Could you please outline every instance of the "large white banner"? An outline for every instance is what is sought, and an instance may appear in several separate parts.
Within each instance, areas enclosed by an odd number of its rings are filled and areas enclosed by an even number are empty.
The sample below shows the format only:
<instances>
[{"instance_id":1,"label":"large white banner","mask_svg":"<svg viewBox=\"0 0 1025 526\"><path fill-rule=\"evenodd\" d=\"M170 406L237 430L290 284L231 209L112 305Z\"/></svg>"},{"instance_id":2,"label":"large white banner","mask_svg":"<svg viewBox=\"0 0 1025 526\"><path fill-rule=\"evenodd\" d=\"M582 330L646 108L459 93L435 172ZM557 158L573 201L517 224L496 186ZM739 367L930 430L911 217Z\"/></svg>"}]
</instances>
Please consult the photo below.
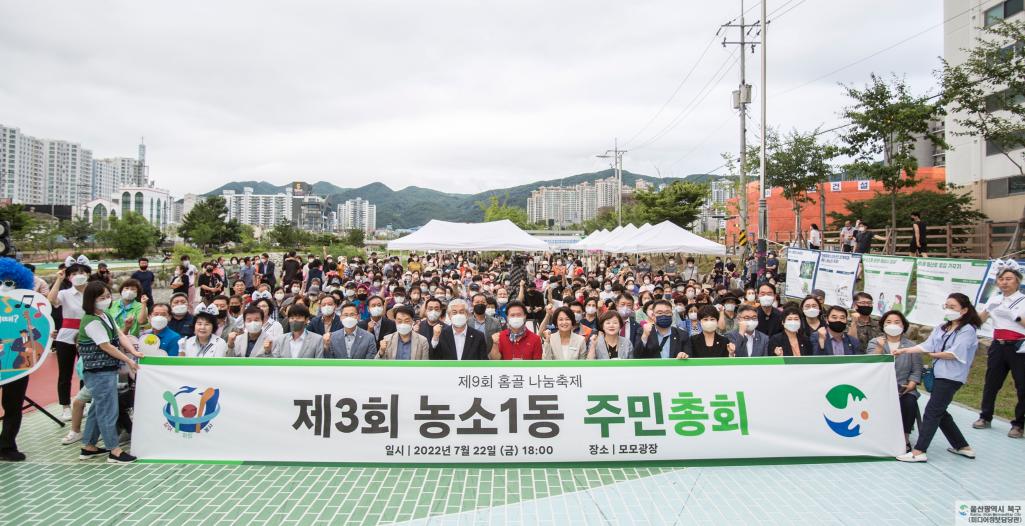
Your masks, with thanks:
<instances>
[{"instance_id":1,"label":"large white banner","mask_svg":"<svg viewBox=\"0 0 1025 526\"><path fill-rule=\"evenodd\" d=\"M931 326L943 323L942 312L943 306L949 294L956 292L963 293L971 300L976 298L989 266L989 261L980 260L934 258L916 258L916 298L907 316L911 322Z\"/></svg>"},{"instance_id":2,"label":"large white banner","mask_svg":"<svg viewBox=\"0 0 1025 526\"><path fill-rule=\"evenodd\" d=\"M905 314L908 303L908 294L915 262L915 258L886 256L881 256L865 254L862 258L864 273L864 282L863 291L872 295L875 303L875 315L881 315L890 310L897 310Z\"/></svg>"},{"instance_id":3,"label":"large white banner","mask_svg":"<svg viewBox=\"0 0 1025 526\"><path fill-rule=\"evenodd\" d=\"M138 376L132 440L133 453L149 461L385 463L528 463L808 457L889 457L904 452L892 356L879 356L558 362L379 361L201 358L144 358Z\"/></svg>"},{"instance_id":4,"label":"large white banner","mask_svg":"<svg viewBox=\"0 0 1025 526\"><path fill-rule=\"evenodd\" d=\"M816 268L819 261L820 251L795 248L787 248L787 257L786 280L785 294L789 297L802 298L810 294L813 289Z\"/></svg>"},{"instance_id":5,"label":"large white banner","mask_svg":"<svg viewBox=\"0 0 1025 526\"><path fill-rule=\"evenodd\" d=\"M818 266L815 275L814 288L823 290L825 294L825 303L829 305L838 305L847 308L851 308L857 271L861 256L860 254L823 251L820 254Z\"/></svg>"},{"instance_id":6,"label":"large white banner","mask_svg":"<svg viewBox=\"0 0 1025 526\"><path fill-rule=\"evenodd\" d=\"M999 290L996 285L997 261L994 260L989 266L982 284L979 288L978 295L975 301L977 308L981 308L994 294L998 294ZM992 337L993 329L993 322L990 316L977 332L978 336ZM1017 260L1017 264L1025 269L1025 260ZM1025 293L1025 282L1018 287L1021 292Z\"/></svg>"}]
</instances>

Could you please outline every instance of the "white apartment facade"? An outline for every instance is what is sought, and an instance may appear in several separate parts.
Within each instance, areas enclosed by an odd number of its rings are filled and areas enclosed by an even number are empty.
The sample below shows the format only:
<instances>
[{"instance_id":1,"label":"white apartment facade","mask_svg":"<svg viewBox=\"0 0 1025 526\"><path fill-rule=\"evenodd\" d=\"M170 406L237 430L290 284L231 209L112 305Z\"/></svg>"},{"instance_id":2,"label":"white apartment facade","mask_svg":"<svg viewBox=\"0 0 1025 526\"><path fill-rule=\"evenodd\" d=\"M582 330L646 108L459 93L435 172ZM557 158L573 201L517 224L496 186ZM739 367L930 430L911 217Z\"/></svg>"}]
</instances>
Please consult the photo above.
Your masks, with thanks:
<instances>
[{"instance_id":1,"label":"white apartment facade","mask_svg":"<svg viewBox=\"0 0 1025 526\"><path fill-rule=\"evenodd\" d=\"M336 218L338 230L342 231L357 230L361 230L368 234L372 234L376 229L376 205L373 204L361 198L353 198L337 205L337 213Z\"/></svg>"}]
</instances>

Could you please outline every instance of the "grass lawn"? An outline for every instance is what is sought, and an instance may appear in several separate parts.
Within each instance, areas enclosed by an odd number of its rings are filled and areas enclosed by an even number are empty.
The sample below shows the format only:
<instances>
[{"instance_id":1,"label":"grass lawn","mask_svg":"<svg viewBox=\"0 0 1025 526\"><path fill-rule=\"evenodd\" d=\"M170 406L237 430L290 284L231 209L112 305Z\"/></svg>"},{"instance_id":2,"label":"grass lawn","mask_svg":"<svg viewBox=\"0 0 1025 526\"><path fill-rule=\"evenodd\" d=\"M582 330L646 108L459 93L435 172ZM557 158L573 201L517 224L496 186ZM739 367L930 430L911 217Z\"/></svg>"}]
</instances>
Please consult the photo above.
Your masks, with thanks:
<instances>
[{"instance_id":1,"label":"grass lawn","mask_svg":"<svg viewBox=\"0 0 1025 526\"><path fill-rule=\"evenodd\" d=\"M987 350L980 346L971 368L968 381L956 394L954 401L969 407L978 409L980 407L985 379L987 355ZM1009 374L997 397L995 411L995 415L1009 420L1013 419L1013 411L1017 400L1013 381ZM929 363L930 359L926 357L924 362Z\"/></svg>"}]
</instances>

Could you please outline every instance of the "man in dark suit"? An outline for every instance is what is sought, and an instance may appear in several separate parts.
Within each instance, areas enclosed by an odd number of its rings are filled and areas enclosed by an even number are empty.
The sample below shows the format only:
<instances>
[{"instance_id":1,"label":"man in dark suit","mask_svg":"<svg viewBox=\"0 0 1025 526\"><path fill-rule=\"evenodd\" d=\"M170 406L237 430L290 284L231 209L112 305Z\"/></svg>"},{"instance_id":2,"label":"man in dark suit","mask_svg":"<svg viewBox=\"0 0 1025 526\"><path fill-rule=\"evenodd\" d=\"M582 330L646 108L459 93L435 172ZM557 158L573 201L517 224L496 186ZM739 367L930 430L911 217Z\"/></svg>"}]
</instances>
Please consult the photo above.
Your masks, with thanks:
<instances>
[{"instance_id":1,"label":"man in dark suit","mask_svg":"<svg viewBox=\"0 0 1025 526\"><path fill-rule=\"evenodd\" d=\"M729 332L725 335L736 347L735 357L754 357L767 356L768 336L757 330L758 320L757 309L751 305L745 304L738 307L736 315L737 321L737 330Z\"/></svg>"},{"instance_id":2,"label":"man in dark suit","mask_svg":"<svg viewBox=\"0 0 1025 526\"><path fill-rule=\"evenodd\" d=\"M276 283L275 270L275 263L269 259L269 255L266 253L261 254L261 260L257 267L257 272L261 277L262 282L270 285L272 289L275 288Z\"/></svg>"},{"instance_id":3,"label":"man in dark suit","mask_svg":"<svg viewBox=\"0 0 1025 526\"><path fill-rule=\"evenodd\" d=\"M617 310L625 322L621 331L621 336L626 337L631 343L632 347L635 351L641 347L641 342L642 330L639 324L634 317L634 299L630 294L624 293L617 296L616 305Z\"/></svg>"},{"instance_id":4,"label":"man in dark suit","mask_svg":"<svg viewBox=\"0 0 1025 526\"><path fill-rule=\"evenodd\" d=\"M368 298L368 310L370 314L370 318L359 322L359 327L371 333L375 336L375 344L379 344L384 337L392 333L396 332L396 323L384 316L385 311L384 308L385 302L383 298L375 295Z\"/></svg>"},{"instance_id":5,"label":"man in dark suit","mask_svg":"<svg viewBox=\"0 0 1025 526\"><path fill-rule=\"evenodd\" d=\"M690 337L683 330L673 326L672 319L673 306L665 300L657 300L652 307L655 320L653 329L651 323L646 324L642 330L640 346L634 349L633 358L688 358L691 354Z\"/></svg>"},{"instance_id":6,"label":"man in dark suit","mask_svg":"<svg viewBox=\"0 0 1025 526\"><path fill-rule=\"evenodd\" d=\"M487 360L489 347L483 333L467 326L468 320L468 311L466 302L460 298L450 301L448 308L448 314L452 326L440 324L434 326L430 346L430 360Z\"/></svg>"},{"instance_id":7,"label":"man in dark suit","mask_svg":"<svg viewBox=\"0 0 1025 526\"><path fill-rule=\"evenodd\" d=\"M862 354L866 353L861 347L858 339L847 334L848 314L845 308L838 306L831 306L828 311L826 322L827 327L822 327L810 337L813 355L848 355Z\"/></svg>"}]
</instances>

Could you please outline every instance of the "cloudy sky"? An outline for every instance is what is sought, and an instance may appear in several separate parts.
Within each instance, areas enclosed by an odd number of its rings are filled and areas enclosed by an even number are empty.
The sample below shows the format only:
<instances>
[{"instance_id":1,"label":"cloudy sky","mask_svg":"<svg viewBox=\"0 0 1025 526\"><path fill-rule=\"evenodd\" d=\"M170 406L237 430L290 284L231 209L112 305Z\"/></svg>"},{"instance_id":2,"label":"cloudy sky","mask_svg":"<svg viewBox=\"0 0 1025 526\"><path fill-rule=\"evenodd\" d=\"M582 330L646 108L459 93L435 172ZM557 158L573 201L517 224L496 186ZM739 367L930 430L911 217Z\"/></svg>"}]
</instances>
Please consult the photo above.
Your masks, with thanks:
<instances>
[{"instance_id":1,"label":"cloudy sky","mask_svg":"<svg viewBox=\"0 0 1025 526\"><path fill-rule=\"evenodd\" d=\"M411 185L467 193L603 169L608 163L594 157L612 146L615 137L628 151L623 166L638 173L682 176L720 167L720 153L738 148L738 122L729 97L739 80L735 46L723 48L715 30L740 12L740 1L661 0L618 2L604 0L436 1L183 1L173 2L32 0L0 3L0 122L34 136L77 141L98 156L133 156L140 136L145 136L152 178L175 194L208 191L230 180L329 181L347 188L380 181L396 189ZM943 21L942 3L935 0L885 1L774 0L770 2L768 123L785 128L835 127L846 100L838 82L864 84L870 72L904 74L917 92L935 92L933 73L943 49L941 26L842 71L835 71ZM758 53L748 54L748 78L760 98ZM748 23L758 18L760 5L748 0ZM749 123L758 127L757 111Z\"/></svg>"}]
</instances>

